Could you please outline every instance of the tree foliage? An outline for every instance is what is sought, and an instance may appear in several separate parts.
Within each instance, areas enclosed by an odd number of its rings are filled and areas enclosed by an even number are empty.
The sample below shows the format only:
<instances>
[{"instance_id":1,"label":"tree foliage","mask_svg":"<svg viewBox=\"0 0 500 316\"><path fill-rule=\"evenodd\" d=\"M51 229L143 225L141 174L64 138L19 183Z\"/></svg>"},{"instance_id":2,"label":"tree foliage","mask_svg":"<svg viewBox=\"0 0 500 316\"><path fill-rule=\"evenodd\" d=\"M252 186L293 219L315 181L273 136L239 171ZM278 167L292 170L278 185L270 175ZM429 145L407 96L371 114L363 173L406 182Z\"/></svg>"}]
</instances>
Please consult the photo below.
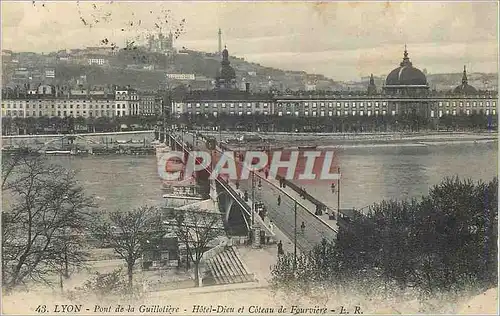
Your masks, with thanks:
<instances>
[{"instance_id":1,"label":"tree foliage","mask_svg":"<svg viewBox=\"0 0 500 316\"><path fill-rule=\"evenodd\" d=\"M168 224L174 231L179 241L185 245L188 257L195 267L195 284L199 285L199 266L204 253L208 250L210 243L218 237L224 234L224 228L222 224L222 215L218 212L214 212L192 209L188 210L178 209L170 209L166 215Z\"/></svg>"},{"instance_id":2,"label":"tree foliage","mask_svg":"<svg viewBox=\"0 0 500 316\"><path fill-rule=\"evenodd\" d=\"M83 188L75 181L75 174L66 170L60 166L48 163L44 157L25 153L13 156L5 157L2 163L3 171L2 187L4 198L10 201L2 211L2 277L4 287L8 290L25 283L29 280L39 282L51 283L50 277L55 274L63 274L68 278L72 269L81 266L86 257L84 232L89 220L90 210L95 206L93 199L85 195Z\"/></svg>"},{"instance_id":3,"label":"tree foliage","mask_svg":"<svg viewBox=\"0 0 500 316\"><path fill-rule=\"evenodd\" d=\"M109 214L109 219L102 216L97 216L93 225L93 233L97 240L101 241L103 245L111 247L126 262L129 287L132 287L133 281L133 271L137 260L142 257L144 250L147 245L149 239L161 237L164 233L161 227L161 218L158 211L155 207L143 206L133 210L125 211L116 211Z\"/></svg>"},{"instance_id":4,"label":"tree foliage","mask_svg":"<svg viewBox=\"0 0 500 316\"><path fill-rule=\"evenodd\" d=\"M66 293L68 297L76 302L80 302L83 299L88 299L88 295L95 295L99 300L104 298L109 299L109 297L114 295L119 297L121 300L123 297L139 299L144 293L141 286L134 286L133 291L131 291L127 280L124 276L122 269L120 268L107 273L101 273L97 272L82 285Z\"/></svg>"},{"instance_id":5,"label":"tree foliage","mask_svg":"<svg viewBox=\"0 0 500 316\"><path fill-rule=\"evenodd\" d=\"M340 133L375 132L416 132L420 131L444 129L457 131L470 130L487 130L488 126L488 116L483 114L461 115L444 115L440 118L432 119L414 114L358 116L336 116L302 117L286 115L285 116L257 114L249 115L230 115L224 112L216 116L209 114L192 115L185 113L179 117L179 122L186 125L190 128L196 127L209 128L214 128L219 126L223 129L232 130L252 130L288 132L336 132ZM495 128L496 121L493 116L491 128Z\"/></svg>"},{"instance_id":6,"label":"tree foliage","mask_svg":"<svg viewBox=\"0 0 500 316\"><path fill-rule=\"evenodd\" d=\"M369 132L414 132L432 130L462 131L466 130L475 131L490 129L497 129L496 116L487 116L481 113L448 115L433 119L413 114L358 116L337 116L309 117L284 116L259 114L245 115L230 115L226 113L221 113L216 116L209 114L192 115L185 113L178 118L167 118L168 124L180 123L189 127L214 128L219 126L224 130L231 130L295 132L333 132L346 133ZM72 126L86 126L88 131L101 132L108 132L119 131L122 124L129 126L136 124L140 125L137 129L152 129L161 119L161 109L157 108L157 115L145 116L92 117L85 118L77 117L72 125L69 118L49 117L42 117L16 118L6 117L2 118L3 127L2 131L3 135L24 133L31 134L58 133L69 133ZM172 93L177 93L183 87L177 87Z\"/></svg>"},{"instance_id":7,"label":"tree foliage","mask_svg":"<svg viewBox=\"0 0 500 316\"><path fill-rule=\"evenodd\" d=\"M371 206L368 213L352 218L352 224L347 227L340 227L335 244L324 241L310 252L299 257L297 270L293 274L293 257L283 256L273 268L274 281L278 284L298 284L303 288L319 283L341 284L345 282L357 281L367 285L375 283L402 289L409 287L417 288L424 293L431 294L440 291L454 291L473 286L477 288L489 287L497 283L497 255L498 183L496 177L488 183L480 182L475 183L470 180L461 180L456 177L445 179L439 184L431 188L429 194L421 198L403 202L385 201Z\"/></svg>"}]
</instances>

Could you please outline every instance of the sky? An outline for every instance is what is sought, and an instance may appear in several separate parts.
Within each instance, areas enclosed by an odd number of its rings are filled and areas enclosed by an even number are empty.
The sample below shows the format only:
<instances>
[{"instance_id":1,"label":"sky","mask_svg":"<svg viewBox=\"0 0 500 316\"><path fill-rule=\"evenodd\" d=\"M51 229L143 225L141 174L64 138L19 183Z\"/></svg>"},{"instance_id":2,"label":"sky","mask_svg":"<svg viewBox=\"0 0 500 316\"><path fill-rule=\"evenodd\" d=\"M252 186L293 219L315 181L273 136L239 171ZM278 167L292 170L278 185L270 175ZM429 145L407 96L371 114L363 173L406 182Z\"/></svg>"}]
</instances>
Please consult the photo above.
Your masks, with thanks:
<instances>
[{"instance_id":1,"label":"sky","mask_svg":"<svg viewBox=\"0 0 500 316\"><path fill-rule=\"evenodd\" d=\"M401 62L405 43L414 66L429 73L458 73L466 65L469 72L498 73L498 5L496 1L444 2L287 2L161 2L137 1L133 2L113 1L1 1L2 49L18 51L46 52L90 46L101 46L104 38L122 48L127 39L139 42L147 35L161 30L181 33L174 42L175 47L216 53L218 47L218 28L222 29L222 42L232 55L267 66L290 70L301 70L325 75L336 80L357 80L372 73L376 76L386 75Z\"/></svg>"}]
</instances>

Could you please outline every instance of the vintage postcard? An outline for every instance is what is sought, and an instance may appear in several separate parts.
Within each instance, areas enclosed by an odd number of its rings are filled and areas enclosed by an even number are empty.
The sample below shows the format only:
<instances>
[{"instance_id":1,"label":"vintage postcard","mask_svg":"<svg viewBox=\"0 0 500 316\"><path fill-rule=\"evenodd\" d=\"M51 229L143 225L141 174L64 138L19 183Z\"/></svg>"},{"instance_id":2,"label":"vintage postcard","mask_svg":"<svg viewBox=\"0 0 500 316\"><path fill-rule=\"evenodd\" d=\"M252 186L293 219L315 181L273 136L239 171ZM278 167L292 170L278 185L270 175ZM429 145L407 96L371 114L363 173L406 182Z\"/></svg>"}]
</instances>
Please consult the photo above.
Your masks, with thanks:
<instances>
[{"instance_id":1,"label":"vintage postcard","mask_svg":"<svg viewBox=\"0 0 500 316\"><path fill-rule=\"evenodd\" d=\"M2 294L0 306L3 314L44 315L241 315L498 314L498 50L499 6L497 1L336 2L144 1L1 1L2 86L1 91L2 203L1 214Z\"/></svg>"}]
</instances>

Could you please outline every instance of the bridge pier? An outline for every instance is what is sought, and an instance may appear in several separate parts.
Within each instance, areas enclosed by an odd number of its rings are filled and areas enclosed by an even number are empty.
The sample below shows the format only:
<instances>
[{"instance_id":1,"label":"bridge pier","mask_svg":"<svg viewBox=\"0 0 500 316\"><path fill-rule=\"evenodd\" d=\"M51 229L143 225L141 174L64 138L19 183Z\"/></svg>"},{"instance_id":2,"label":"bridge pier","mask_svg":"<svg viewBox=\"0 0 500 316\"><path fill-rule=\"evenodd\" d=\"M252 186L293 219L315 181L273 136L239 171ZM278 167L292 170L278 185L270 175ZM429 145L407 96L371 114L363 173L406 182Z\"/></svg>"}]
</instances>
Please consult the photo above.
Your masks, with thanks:
<instances>
[{"instance_id":1,"label":"bridge pier","mask_svg":"<svg viewBox=\"0 0 500 316\"><path fill-rule=\"evenodd\" d=\"M236 202L231 195L226 192L221 186L217 185L218 198L219 209L222 214L224 219L224 223L230 235L239 236L247 236L249 228L248 226L249 218L246 218L245 212Z\"/></svg>"},{"instance_id":2,"label":"bridge pier","mask_svg":"<svg viewBox=\"0 0 500 316\"><path fill-rule=\"evenodd\" d=\"M234 203L234 200L226 195L226 203L224 203L224 216L226 224L229 220L229 217L231 209Z\"/></svg>"}]
</instances>

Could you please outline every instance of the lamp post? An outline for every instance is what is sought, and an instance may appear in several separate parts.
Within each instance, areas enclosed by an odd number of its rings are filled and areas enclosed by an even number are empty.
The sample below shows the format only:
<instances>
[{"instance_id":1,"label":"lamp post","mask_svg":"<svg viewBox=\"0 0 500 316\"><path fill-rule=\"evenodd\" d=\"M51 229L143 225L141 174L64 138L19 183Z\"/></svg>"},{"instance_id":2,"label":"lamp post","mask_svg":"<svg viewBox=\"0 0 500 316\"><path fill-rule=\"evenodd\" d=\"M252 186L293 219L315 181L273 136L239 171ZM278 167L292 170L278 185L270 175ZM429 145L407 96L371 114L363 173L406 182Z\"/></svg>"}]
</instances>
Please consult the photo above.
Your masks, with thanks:
<instances>
[{"instance_id":1,"label":"lamp post","mask_svg":"<svg viewBox=\"0 0 500 316\"><path fill-rule=\"evenodd\" d=\"M294 200L294 261L293 270L295 274L297 262L297 202L298 201Z\"/></svg>"},{"instance_id":2,"label":"lamp post","mask_svg":"<svg viewBox=\"0 0 500 316\"><path fill-rule=\"evenodd\" d=\"M252 212L252 229L253 231L255 221L254 217L255 209L255 181L254 172L252 169L252 178L251 182L252 188L252 208L251 206Z\"/></svg>"},{"instance_id":3,"label":"lamp post","mask_svg":"<svg viewBox=\"0 0 500 316\"><path fill-rule=\"evenodd\" d=\"M337 212L341 211L340 210L340 192L341 188L340 181L340 168L339 166L338 171L339 176L338 183L337 191L338 195L338 207Z\"/></svg>"},{"instance_id":4,"label":"lamp post","mask_svg":"<svg viewBox=\"0 0 500 316\"><path fill-rule=\"evenodd\" d=\"M168 96L167 103L165 105L162 99L162 111L163 135L163 142L166 143L167 139L166 140L167 126L166 118L167 112L166 107L169 106L171 106L170 96Z\"/></svg>"}]
</instances>

